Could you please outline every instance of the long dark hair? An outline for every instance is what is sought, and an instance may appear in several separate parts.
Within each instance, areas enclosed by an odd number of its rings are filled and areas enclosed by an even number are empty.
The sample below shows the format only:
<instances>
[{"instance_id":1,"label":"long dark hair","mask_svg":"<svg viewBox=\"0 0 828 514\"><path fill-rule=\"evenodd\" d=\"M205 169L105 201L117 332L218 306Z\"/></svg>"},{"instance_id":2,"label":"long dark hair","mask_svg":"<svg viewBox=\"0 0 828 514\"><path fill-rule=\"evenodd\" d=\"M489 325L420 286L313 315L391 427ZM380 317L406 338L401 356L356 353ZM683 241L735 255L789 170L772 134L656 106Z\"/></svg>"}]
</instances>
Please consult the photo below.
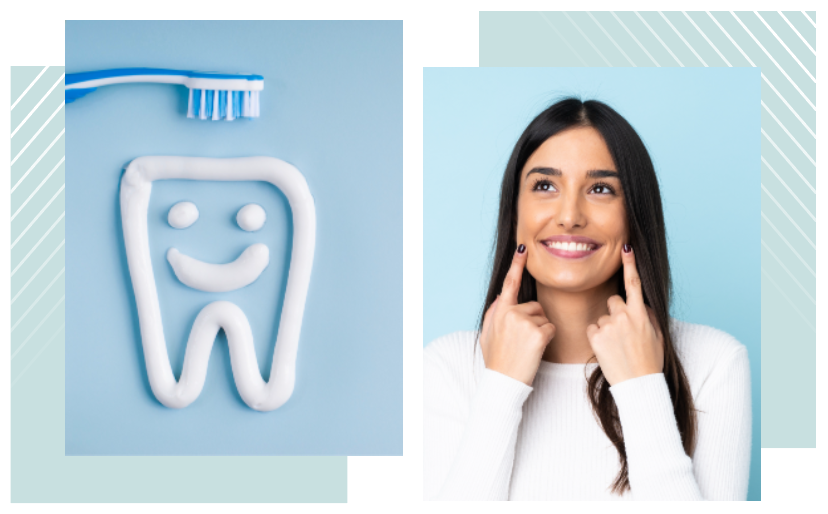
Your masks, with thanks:
<instances>
[{"instance_id":1,"label":"long dark hair","mask_svg":"<svg viewBox=\"0 0 828 514\"><path fill-rule=\"evenodd\" d=\"M601 134L615 163L623 189L630 243L634 249L645 303L653 310L664 338L664 373L672 400L674 412L686 454L692 456L696 440L696 416L688 381L675 350L669 324L669 310L672 290L664 221L657 177L646 147L631 125L612 108L598 101L567 98L556 103L539 114L527 127L517 142L506 167L503 178L491 276L484 306L481 311L479 327L482 331L483 315L500 293L517 245L517 204L522 170L527 160L547 139L564 130L579 126L591 126ZM619 454L621 469L611 487L612 491L619 494L629 490L628 467L622 430L616 405L600 367L596 368L587 381L587 391L595 416ZM537 300L536 280L525 269L517 301L523 303ZM617 284L618 293L626 301L622 268L612 278Z\"/></svg>"}]
</instances>

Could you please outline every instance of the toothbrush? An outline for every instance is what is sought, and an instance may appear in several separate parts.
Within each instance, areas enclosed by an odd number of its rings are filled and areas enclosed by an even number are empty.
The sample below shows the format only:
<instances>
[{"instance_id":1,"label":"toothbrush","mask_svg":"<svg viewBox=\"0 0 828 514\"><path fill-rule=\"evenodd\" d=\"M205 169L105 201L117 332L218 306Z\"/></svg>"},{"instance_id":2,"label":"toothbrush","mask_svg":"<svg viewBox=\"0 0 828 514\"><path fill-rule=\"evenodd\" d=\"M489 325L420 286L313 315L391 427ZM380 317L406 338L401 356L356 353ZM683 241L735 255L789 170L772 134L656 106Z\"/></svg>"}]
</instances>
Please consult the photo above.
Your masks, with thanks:
<instances>
[{"instance_id":1,"label":"toothbrush","mask_svg":"<svg viewBox=\"0 0 828 514\"><path fill-rule=\"evenodd\" d=\"M124 83L164 83L185 85L189 90L188 118L194 118L216 120L233 120L240 117L255 118L260 116L259 93L264 87L263 76L250 74L231 74L148 68L124 68L99 71L65 74L65 102L70 103L102 86Z\"/></svg>"}]
</instances>

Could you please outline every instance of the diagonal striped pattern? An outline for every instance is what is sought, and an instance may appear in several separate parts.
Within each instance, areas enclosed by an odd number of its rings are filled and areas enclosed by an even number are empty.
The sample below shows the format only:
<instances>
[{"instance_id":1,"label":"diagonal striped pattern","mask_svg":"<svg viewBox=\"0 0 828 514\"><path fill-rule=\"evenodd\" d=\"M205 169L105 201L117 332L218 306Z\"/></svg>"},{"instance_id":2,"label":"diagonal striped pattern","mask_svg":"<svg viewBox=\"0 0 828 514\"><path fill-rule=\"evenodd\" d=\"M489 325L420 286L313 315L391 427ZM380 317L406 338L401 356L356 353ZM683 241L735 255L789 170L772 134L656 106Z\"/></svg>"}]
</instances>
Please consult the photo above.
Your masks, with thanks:
<instances>
[{"instance_id":1,"label":"diagonal striped pattern","mask_svg":"<svg viewBox=\"0 0 828 514\"><path fill-rule=\"evenodd\" d=\"M63 344L65 290L64 285L65 267L64 210L65 200L64 67L12 67L11 118L11 171L10 175L11 193L11 355L12 387L21 387L49 352L58 352Z\"/></svg>"}]
</instances>

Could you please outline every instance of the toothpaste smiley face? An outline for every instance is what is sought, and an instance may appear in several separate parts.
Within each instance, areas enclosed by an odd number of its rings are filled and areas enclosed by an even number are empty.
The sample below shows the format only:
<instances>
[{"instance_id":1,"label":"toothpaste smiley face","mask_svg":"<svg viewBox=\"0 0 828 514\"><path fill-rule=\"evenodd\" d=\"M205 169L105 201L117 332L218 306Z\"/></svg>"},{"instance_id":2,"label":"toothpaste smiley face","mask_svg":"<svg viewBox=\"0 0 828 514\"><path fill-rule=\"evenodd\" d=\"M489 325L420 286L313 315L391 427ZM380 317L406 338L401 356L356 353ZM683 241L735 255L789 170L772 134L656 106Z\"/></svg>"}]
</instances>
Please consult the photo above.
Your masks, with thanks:
<instances>
[{"instance_id":1,"label":"toothpaste smiley face","mask_svg":"<svg viewBox=\"0 0 828 514\"><path fill-rule=\"evenodd\" d=\"M173 408L184 408L198 397L204 385L209 357L216 336L222 328L226 333L235 383L244 402L257 411L271 411L283 405L292 394L295 382L295 363L315 244L315 210L313 200L303 176L296 168L278 159L263 157L235 159L217 159L174 157L141 157L130 163L122 178L120 195L124 237L130 273L135 294L148 377L153 393L163 405ZM294 225L290 267L269 381L265 382L259 372L250 325L243 311L231 301L215 301L202 308L191 328L180 379L176 382L167 351L157 290L150 258L147 215L153 181L166 179L225 181L267 181L281 189L290 204ZM188 287L205 292L228 292L243 288L257 280L269 263L270 250L264 243L250 244L234 261L219 264L207 263L171 247L167 253L167 259L177 278ZM167 219L174 228L187 228L198 219L198 210L191 202L180 202L171 208ZM248 204L239 211L239 228L259 231L264 223L264 210L256 204Z\"/></svg>"}]
</instances>

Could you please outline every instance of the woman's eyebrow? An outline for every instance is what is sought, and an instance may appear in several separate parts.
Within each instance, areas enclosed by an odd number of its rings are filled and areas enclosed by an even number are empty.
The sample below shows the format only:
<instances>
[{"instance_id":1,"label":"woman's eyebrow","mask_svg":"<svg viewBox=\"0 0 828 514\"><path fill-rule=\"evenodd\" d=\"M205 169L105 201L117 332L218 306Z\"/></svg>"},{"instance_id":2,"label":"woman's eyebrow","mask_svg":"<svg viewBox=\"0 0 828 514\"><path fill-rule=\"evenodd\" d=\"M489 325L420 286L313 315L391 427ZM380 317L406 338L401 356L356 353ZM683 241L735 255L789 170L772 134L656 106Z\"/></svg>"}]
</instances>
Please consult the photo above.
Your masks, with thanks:
<instances>
[{"instance_id":1,"label":"woman's eyebrow","mask_svg":"<svg viewBox=\"0 0 828 514\"><path fill-rule=\"evenodd\" d=\"M562 172L556 168L546 167L535 167L527 173L526 177L529 177L531 174L536 173L549 176L562 176Z\"/></svg>"},{"instance_id":2,"label":"woman's eyebrow","mask_svg":"<svg viewBox=\"0 0 828 514\"><path fill-rule=\"evenodd\" d=\"M527 173L526 177L529 177L531 174L536 173L549 176L562 176L562 172L558 169L550 167L535 167ZM591 170L587 172L587 178L619 178L619 174L615 171L609 170Z\"/></svg>"},{"instance_id":3,"label":"woman's eyebrow","mask_svg":"<svg viewBox=\"0 0 828 514\"><path fill-rule=\"evenodd\" d=\"M587 172L587 178L619 178L619 174L615 171L607 170L591 170Z\"/></svg>"}]
</instances>

